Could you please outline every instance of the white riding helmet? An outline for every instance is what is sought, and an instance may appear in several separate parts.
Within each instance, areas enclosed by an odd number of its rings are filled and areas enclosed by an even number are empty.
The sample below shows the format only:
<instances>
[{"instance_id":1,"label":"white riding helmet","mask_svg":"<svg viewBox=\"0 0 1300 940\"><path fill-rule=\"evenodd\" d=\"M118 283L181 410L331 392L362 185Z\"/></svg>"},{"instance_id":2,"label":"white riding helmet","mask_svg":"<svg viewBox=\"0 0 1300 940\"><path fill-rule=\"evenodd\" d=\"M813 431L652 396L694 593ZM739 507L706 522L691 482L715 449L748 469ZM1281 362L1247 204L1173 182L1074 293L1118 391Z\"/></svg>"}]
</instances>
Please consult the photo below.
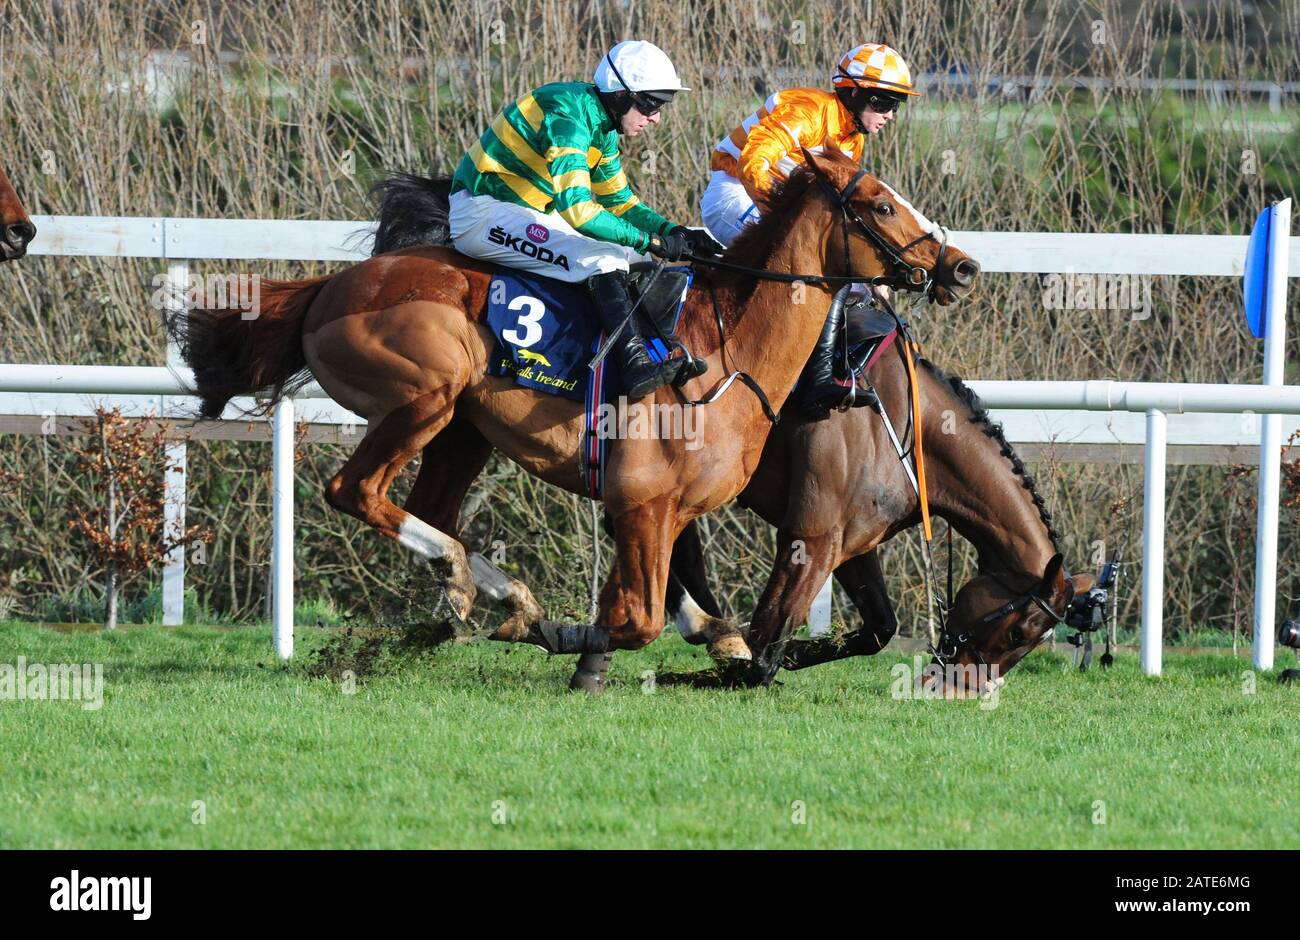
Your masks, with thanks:
<instances>
[{"instance_id":1,"label":"white riding helmet","mask_svg":"<svg viewBox=\"0 0 1300 940\"><path fill-rule=\"evenodd\" d=\"M594 74L594 82L598 90L604 92L690 91L682 85L675 69L668 57L660 48L649 42L640 40L630 40L618 43L603 57Z\"/></svg>"}]
</instances>

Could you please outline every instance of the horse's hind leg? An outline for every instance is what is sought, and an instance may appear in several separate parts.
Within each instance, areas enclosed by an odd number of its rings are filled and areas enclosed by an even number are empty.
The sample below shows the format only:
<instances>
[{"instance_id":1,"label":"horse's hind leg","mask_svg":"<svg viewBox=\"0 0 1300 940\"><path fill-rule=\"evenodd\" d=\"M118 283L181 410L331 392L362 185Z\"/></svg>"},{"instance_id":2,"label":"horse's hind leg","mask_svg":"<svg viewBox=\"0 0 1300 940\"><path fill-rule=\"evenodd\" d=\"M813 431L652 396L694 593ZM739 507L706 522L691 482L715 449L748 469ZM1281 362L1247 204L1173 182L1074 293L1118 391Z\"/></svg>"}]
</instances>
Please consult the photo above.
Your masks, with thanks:
<instances>
[{"instance_id":1,"label":"horse's hind leg","mask_svg":"<svg viewBox=\"0 0 1300 940\"><path fill-rule=\"evenodd\" d=\"M867 553L848 559L835 569L835 577L848 594L863 620L862 626L851 634L855 639L854 644L859 654L873 655L881 651L897 633L898 621L886 590L878 549L874 549Z\"/></svg>"},{"instance_id":2,"label":"horse's hind leg","mask_svg":"<svg viewBox=\"0 0 1300 940\"><path fill-rule=\"evenodd\" d=\"M449 387L426 394L394 410L373 425L340 471L326 486L326 498L330 505L365 522L446 571L445 589L455 613L464 621L468 616L476 594L464 548L454 538L394 504L386 497L391 484L404 465L443 429L452 418L455 393Z\"/></svg>"},{"instance_id":3,"label":"horse's hind leg","mask_svg":"<svg viewBox=\"0 0 1300 940\"><path fill-rule=\"evenodd\" d=\"M424 447L419 471L404 508L434 528L460 538L459 516L467 491L482 471L493 450L491 443L470 423L462 419L455 419ZM532 626L543 618L544 612L526 585L504 573L477 551L467 557L475 587L507 609L509 616L490 638L514 642L525 638Z\"/></svg>"}]
</instances>

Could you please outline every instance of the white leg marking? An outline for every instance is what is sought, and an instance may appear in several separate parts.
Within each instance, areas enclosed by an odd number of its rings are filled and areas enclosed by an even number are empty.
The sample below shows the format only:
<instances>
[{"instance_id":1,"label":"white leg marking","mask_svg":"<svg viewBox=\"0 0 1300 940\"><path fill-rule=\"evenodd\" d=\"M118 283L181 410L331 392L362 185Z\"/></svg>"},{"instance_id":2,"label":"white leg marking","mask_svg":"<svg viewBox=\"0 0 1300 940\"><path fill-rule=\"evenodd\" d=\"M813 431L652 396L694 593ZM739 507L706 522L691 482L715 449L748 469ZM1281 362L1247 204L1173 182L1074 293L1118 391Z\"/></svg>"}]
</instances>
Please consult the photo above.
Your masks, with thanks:
<instances>
[{"instance_id":1,"label":"white leg marking","mask_svg":"<svg viewBox=\"0 0 1300 940\"><path fill-rule=\"evenodd\" d=\"M478 552L469 555L469 565L476 587L495 601L504 602L518 593L518 582L504 573Z\"/></svg>"},{"instance_id":2,"label":"white leg marking","mask_svg":"<svg viewBox=\"0 0 1300 940\"><path fill-rule=\"evenodd\" d=\"M441 559L453 554L456 546L455 540L412 515L408 514L403 521L399 529L398 540L400 544L430 560Z\"/></svg>"},{"instance_id":3,"label":"white leg marking","mask_svg":"<svg viewBox=\"0 0 1300 940\"><path fill-rule=\"evenodd\" d=\"M693 599L690 594L683 589L683 598L674 617L676 625L681 635L685 637L696 636L706 629L712 619Z\"/></svg>"}]
</instances>

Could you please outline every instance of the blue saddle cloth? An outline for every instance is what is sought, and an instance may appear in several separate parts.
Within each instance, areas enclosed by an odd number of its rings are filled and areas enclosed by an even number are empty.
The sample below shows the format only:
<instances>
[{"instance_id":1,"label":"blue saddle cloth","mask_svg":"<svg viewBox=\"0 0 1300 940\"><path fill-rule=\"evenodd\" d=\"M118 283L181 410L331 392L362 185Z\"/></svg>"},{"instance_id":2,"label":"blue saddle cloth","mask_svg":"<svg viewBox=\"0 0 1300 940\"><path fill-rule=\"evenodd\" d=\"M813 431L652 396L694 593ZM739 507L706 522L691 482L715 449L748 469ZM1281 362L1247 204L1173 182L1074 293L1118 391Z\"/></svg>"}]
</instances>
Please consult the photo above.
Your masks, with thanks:
<instances>
[{"instance_id":1,"label":"blue saddle cloth","mask_svg":"<svg viewBox=\"0 0 1300 940\"><path fill-rule=\"evenodd\" d=\"M587 365L605 339L590 296L584 285L565 282L504 267L496 267L490 286L487 323L498 341L487 371L494 376L512 375L518 385L584 402L592 373ZM621 385L616 357L610 356L604 361L606 390L616 394ZM660 339L646 339L649 352L657 362L667 357L668 351ZM680 301L670 320L675 325L681 306Z\"/></svg>"}]
</instances>

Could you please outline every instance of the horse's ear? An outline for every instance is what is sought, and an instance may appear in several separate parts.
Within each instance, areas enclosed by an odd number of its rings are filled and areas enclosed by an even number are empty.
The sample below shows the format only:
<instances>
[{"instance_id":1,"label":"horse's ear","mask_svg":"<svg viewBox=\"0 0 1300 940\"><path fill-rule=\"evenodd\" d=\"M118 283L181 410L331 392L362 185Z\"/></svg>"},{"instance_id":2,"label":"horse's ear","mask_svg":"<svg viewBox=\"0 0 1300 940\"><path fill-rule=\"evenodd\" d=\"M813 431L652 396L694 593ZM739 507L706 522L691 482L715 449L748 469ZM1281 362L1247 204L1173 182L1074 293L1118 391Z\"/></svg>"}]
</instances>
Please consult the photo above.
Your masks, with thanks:
<instances>
[{"instance_id":1,"label":"horse's ear","mask_svg":"<svg viewBox=\"0 0 1300 940\"><path fill-rule=\"evenodd\" d=\"M1069 579L1076 595L1081 594L1085 594L1093 588L1097 582L1097 576L1090 573L1080 573L1072 575Z\"/></svg>"},{"instance_id":2,"label":"horse's ear","mask_svg":"<svg viewBox=\"0 0 1300 940\"><path fill-rule=\"evenodd\" d=\"M1063 555L1058 552L1048 562L1044 572L1043 580L1043 584L1051 589L1057 589L1064 583L1063 564Z\"/></svg>"},{"instance_id":3,"label":"horse's ear","mask_svg":"<svg viewBox=\"0 0 1300 940\"><path fill-rule=\"evenodd\" d=\"M831 181L834 177L835 169L833 164L824 157L811 151L804 147L800 147L805 163L819 178Z\"/></svg>"}]
</instances>

